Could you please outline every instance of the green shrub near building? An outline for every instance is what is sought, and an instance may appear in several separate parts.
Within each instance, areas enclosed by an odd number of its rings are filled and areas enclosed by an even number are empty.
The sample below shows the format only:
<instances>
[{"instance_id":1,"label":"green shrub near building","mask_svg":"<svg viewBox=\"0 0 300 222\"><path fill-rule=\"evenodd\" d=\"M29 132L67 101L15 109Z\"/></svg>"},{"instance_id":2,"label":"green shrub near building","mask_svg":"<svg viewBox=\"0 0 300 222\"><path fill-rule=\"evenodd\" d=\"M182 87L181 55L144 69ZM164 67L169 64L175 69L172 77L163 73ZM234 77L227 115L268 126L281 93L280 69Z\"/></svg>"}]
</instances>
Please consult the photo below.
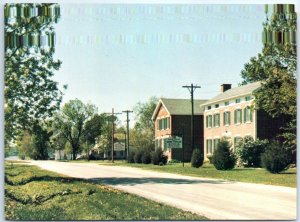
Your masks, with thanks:
<instances>
[{"instance_id":1,"label":"green shrub near building","mask_svg":"<svg viewBox=\"0 0 300 222\"><path fill-rule=\"evenodd\" d=\"M200 149L194 149L192 154L191 163L192 167L198 168L202 166L203 165L204 157L202 153L201 154Z\"/></svg>"},{"instance_id":2,"label":"green shrub near building","mask_svg":"<svg viewBox=\"0 0 300 222\"><path fill-rule=\"evenodd\" d=\"M225 139L223 139L218 143L217 148L214 152L212 159L213 164L217 170L229 170L233 169L236 164L236 162L237 160L235 155L231 149L230 150L231 144Z\"/></svg>"},{"instance_id":3,"label":"green shrub near building","mask_svg":"<svg viewBox=\"0 0 300 222\"><path fill-rule=\"evenodd\" d=\"M265 148L269 145L267 140L262 140L258 139L254 140L252 136L247 136L237 145L236 152L236 153L242 164L247 167L261 167L261 158L262 154L265 152Z\"/></svg>"},{"instance_id":4,"label":"green shrub near building","mask_svg":"<svg viewBox=\"0 0 300 222\"><path fill-rule=\"evenodd\" d=\"M267 169L269 172L274 173L279 173L287 169L289 165L290 161L288 150L280 143L277 141L272 141L266 148L266 150L261 159L263 167Z\"/></svg>"}]
</instances>

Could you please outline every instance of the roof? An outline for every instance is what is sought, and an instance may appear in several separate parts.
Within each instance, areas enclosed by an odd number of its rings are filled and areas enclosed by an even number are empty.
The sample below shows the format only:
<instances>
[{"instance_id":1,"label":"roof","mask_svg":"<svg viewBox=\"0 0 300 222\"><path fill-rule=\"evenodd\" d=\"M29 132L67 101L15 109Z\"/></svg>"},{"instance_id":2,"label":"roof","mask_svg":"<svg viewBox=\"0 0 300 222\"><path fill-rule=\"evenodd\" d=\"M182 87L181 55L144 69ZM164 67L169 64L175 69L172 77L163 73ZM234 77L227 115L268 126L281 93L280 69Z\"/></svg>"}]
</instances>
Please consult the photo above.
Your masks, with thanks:
<instances>
[{"instance_id":1,"label":"roof","mask_svg":"<svg viewBox=\"0 0 300 222\"><path fill-rule=\"evenodd\" d=\"M222 101L237 97L245 95L251 94L261 86L261 82L259 81L257 82L252 83L245 85L244 85L230 89L216 96L209 100L204 104L201 106L211 104L213 103Z\"/></svg>"},{"instance_id":2,"label":"roof","mask_svg":"<svg viewBox=\"0 0 300 222\"><path fill-rule=\"evenodd\" d=\"M154 120L156 117L161 106L162 105L164 106L167 111L170 115L191 115L191 100L189 99L177 99L165 98L161 98L158 103L154 112L152 116L152 120ZM203 113L204 109L201 107L200 106L209 100L198 100L194 99L194 113L195 115L199 115Z\"/></svg>"}]
</instances>

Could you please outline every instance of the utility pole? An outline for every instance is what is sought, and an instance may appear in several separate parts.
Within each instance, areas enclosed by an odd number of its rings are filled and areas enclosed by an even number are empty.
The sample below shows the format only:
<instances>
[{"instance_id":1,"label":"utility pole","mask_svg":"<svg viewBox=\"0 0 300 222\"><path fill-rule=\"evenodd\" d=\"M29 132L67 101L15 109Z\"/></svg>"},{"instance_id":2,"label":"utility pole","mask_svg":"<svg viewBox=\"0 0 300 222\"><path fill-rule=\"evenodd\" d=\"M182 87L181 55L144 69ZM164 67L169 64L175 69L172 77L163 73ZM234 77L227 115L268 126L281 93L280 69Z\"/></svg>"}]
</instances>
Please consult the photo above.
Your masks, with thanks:
<instances>
[{"instance_id":1,"label":"utility pole","mask_svg":"<svg viewBox=\"0 0 300 222\"><path fill-rule=\"evenodd\" d=\"M129 121L130 123L129 117L129 113L130 113L134 112L130 110L124 110L126 111L122 111L122 112L127 114L127 121L126 119L127 125L127 130L126 128L127 132L126 147L126 152L127 158L128 160L129 152Z\"/></svg>"},{"instance_id":2,"label":"utility pole","mask_svg":"<svg viewBox=\"0 0 300 222\"><path fill-rule=\"evenodd\" d=\"M195 142L194 144L194 91L198 88L202 88L199 86L191 84L190 86L182 86L183 88L187 88L189 91L191 95L191 110L192 108L191 112L192 116L191 114L191 141L192 151L195 147L194 146Z\"/></svg>"},{"instance_id":3,"label":"utility pole","mask_svg":"<svg viewBox=\"0 0 300 222\"><path fill-rule=\"evenodd\" d=\"M111 153L112 160L112 164L114 161L114 137L115 129L115 125L114 121L115 123L114 116L116 115L123 114L121 113L114 113L114 108L112 108L112 112L111 113L107 113L105 114L110 114L112 118L112 155Z\"/></svg>"}]
</instances>

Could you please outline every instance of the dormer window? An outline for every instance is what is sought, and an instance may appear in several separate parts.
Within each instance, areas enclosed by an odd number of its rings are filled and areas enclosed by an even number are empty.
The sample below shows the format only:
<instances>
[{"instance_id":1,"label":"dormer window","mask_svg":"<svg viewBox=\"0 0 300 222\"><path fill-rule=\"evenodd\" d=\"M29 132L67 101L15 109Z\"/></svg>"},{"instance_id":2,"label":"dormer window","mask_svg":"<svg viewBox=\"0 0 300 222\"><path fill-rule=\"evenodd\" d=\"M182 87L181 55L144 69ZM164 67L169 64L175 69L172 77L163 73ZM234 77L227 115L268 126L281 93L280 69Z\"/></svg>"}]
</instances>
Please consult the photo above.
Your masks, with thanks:
<instances>
[{"instance_id":1,"label":"dormer window","mask_svg":"<svg viewBox=\"0 0 300 222\"><path fill-rule=\"evenodd\" d=\"M241 99L239 97L237 100L236 98L236 103L240 103L241 101Z\"/></svg>"},{"instance_id":2,"label":"dormer window","mask_svg":"<svg viewBox=\"0 0 300 222\"><path fill-rule=\"evenodd\" d=\"M207 110L210 110L211 108L211 106L207 106Z\"/></svg>"},{"instance_id":3,"label":"dormer window","mask_svg":"<svg viewBox=\"0 0 300 222\"><path fill-rule=\"evenodd\" d=\"M215 104L215 108L218 108L219 106L219 104Z\"/></svg>"},{"instance_id":4,"label":"dormer window","mask_svg":"<svg viewBox=\"0 0 300 222\"><path fill-rule=\"evenodd\" d=\"M229 105L229 101L226 101L225 104L225 106L228 106Z\"/></svg>"}]
</instances>

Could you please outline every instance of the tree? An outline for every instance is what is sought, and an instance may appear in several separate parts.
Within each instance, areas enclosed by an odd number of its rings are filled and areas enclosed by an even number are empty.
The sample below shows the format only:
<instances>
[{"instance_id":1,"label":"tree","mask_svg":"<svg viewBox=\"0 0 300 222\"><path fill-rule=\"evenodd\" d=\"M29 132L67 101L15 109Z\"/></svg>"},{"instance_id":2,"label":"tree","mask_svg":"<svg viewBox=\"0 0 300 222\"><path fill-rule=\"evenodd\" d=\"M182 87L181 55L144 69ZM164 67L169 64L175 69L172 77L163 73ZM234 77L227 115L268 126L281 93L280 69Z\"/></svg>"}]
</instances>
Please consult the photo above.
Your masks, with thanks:
<instances>
[{"instance_id":1,"label":"tree","mask_svg":"<svg viewBox=\"0 0 300 222\"><path fill-rule=\"evenodd\" d=\"M96 113L97 109L94 105L89 104L85 104L76 98L75 100L71 100L63 106L60 112L54 117L53 126L55 130L59 133L70 143L72 150L72 157L75 161L77 155L80 150L80 144L83 137L86 133L87 128L85 128L86 122L93 118Z\"/></svg>"},{"instance_id":2,"label":"tree","mask_svg":"<svg viewBox=\"0 0 300 222\"><path fill-rule=\"evenodd\" d=\"M143 103L139 102L133 109L136 116L136 122L134 128L130 133L131 137L131 144L136 147L143 148L148 148L152 150L154 149L155 145L153 140L154 136L155 126L154 128L154 123L151 119L152 116L157 104L158 100L156 97L151 97L147 102Z\"/></svg>"},{"instance_id":3,"label":"tree","mask_svg":"<svg viewBox=\"0 0 300 222\"><path fill-rule=\"evenodd\" d=\"M297 64L296 45L296 14L294 10L294 5L284 5L278 4L273 6L273 11L269 20L269 13L268 6L266 6L266 11L267 19L263 26L263 48L261 53L256 57L251 58L249 63L247 63L241 73L243 80L242 84L245 84L257 81L261 81L263 86L254 93L255 97L256 108L266 111L270 116L282 119L286 124L281 126L283 133L278 137L283 139L285 143L289 146L290 153L296 152L296 91L297 86L296 75Z\"/></svg>"},{"instance_id":4,"label":"tree","mask_svg":"<svg viewBox=\"0 0 300 222\"><path fill-rule=\"evenodd\" d=\"M59 133L55 133L57 134L52 135L50 139L50 145L51 149L55 151L59 151L59 159L61 159L64 157L60 156L62 150L64 150L66 146L67 141L65 137L64 137Z\"/></svg>"},{"instance_id":5,"label":"tree","mask_svg":"<svg viewBox=\"0 0 300 222\"><path fill-rule=\"evenodd\" d=\"M96 114L92 118L85 123L84 127L83 142L85 142L85 144L84 148L87 154L87 158L89 161L89 156L91 148L95 146L97 138L98 137L101 135L103 126L104 125L107 118L104 114L100 115Z\"/></svg>"},{"instance_id":6,"label":"tree","mask_svg":"<svg viewBox=\"0 0 300 222\"><path fill-rule=\"evenodd\" d=\"M266 168L269 172L274 173L279 173L287 169L289 164L289 160L288 151L284 146L282 143L281 145L278 141L274 141L268 145L265 152L262 156L262 163L265 169Z\"/></svg>"},{"instance_id":7,"label":"tree","mask_svg":"<svg viewBox=\"0 0 300 222\"><path fill-rule=\"evenodd\" d=\"M59 9L59 5L55 4L5 4L5 75L4 80L5 86L4 90L5 102L5 140L13 140L25 130L30 130L35 125L42 122L53 115L53 114L59 107L62 97L62 93L58 88L58 83L52 79L54 72L60 68L61 61L53 58L55 47L54 40L55 34L53 25L57 22L60 16Z\"/></svg>"},{"instance_id":8,"label":"tree","mask_svg":"<svg viewBox=\"0 0 300 222\"><path fill-rule=\"evenodd\" d=\"M202 155L200 149L194 149L192 154L191 163L192 167L198 168L202 166L203 164L204 159L203 154Z\"/></svg>"},{"instance_id":9,"label":"tree","mask_svg":"<svg viewBox=\"0 0 300 222\"><path fill-rule=\"evenodd\" d=\"M231 145L227 139L223 138L218 144L216 149L213 154L212 159L213 164L217 170L229 170L233 169L236 163L236 158L234 154L231 149L230 150Z\"/></svg>"},{"instance_id":10,"label":"tree","mask_svg":"<svg viewBox=\"0 0 300 222\"><path fill-rule=\"evenodd\" d=\"M264 153L265 149L268 145L268 141L266 140L262 140L258 139L254 140L252 136L246 136L238 145L236 149L236 153L239 158L240 158L241 162L247 166L248 167L261 167L261 155Z\"/></svg>"}]
</instances>

